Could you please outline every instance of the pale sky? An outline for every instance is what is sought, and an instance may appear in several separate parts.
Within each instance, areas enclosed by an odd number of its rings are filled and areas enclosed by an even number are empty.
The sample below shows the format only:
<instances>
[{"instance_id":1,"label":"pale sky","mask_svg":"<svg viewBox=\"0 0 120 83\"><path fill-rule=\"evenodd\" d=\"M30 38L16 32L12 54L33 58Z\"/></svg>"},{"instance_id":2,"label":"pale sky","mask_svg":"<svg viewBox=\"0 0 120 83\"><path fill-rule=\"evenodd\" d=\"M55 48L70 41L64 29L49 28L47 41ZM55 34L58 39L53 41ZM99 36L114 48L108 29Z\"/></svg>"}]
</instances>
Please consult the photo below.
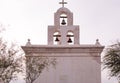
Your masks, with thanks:
<instances>
[{"instance_id":1,"label":"pale sky","mask_svg":"<svg viewBox=\"0 0 120 83\"><path fill-rule=\"evenodd\" d=\"M25 45L27 41L28 38L30 38L32 43L35 44L47 44L47 29L48 25L53 25L54 19L54 14L57 10L57 9L61 7L62 6L57 3L63 0L0 0L0 23L4 24L6 28L6 32L5 34L7 39L17 42L20 45ZM64 6L68 8L73 12L74 16L74 25L80 25L80 44L94 44L96 39L98 38L101 44L106 46L112 44L118 40L120 40L120 0L64 0L68 2L68 4ZM114 79L110 80L107 80L106 74L102 74L102 83L117 83ZM107 71L103 72L104 73Z\"/></svg>"}]
</instances>

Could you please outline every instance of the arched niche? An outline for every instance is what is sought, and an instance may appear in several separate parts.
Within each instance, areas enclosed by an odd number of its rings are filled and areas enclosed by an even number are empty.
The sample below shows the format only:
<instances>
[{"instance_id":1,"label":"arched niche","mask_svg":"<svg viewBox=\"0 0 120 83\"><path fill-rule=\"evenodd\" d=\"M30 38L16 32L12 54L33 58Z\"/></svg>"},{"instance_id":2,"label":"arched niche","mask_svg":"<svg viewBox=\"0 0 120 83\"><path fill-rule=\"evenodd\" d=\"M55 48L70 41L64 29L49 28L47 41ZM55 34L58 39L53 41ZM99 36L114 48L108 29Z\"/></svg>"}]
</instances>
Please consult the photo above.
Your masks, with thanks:
<instances>
[{"instance_id":1,"label":"arched niche","mask_svg":"<svg viewBox=\"0 0 120 83\"><path fill-rule=\"evenodd\" d=\"M61 33L59 31L55 31L53 35L53 44L55 45L59 45L61 42Z\"/></svg>"},{"instance_id":2,"label":"arched niche","mask_svg":"<svg viewBox=\"0 0 120 83\"><path fill-rule=\"evenodd\" d=\"M60 26L67 26L68 24L68 19L66 14L64 13L60 15Z\"/></svg>"},{"instance_id":3,"label":"arched niche","mask_svg":"<svg viewBox=\"0 0 120 83\"><path fill-rule=\"evenodd\" d=\"M67 42L69 45L73 45L74 43L74 35L73 31L68 31L66 36L67 38Z\"/></svg>"},{"instance_id":4,"label":"arched niche","mask_svg":"<svg viewBox=\"0 0 120 83\"><path fill-rule=\"evenodd\" d=\"M55 26L60 26L60 16L64 14L65 15L67 16L67 26L73 25L73 13L68 9L64 7L63 7L59 9L58 9L56 13L54 15L54 22Z\"/></svg>"}]
</instances>

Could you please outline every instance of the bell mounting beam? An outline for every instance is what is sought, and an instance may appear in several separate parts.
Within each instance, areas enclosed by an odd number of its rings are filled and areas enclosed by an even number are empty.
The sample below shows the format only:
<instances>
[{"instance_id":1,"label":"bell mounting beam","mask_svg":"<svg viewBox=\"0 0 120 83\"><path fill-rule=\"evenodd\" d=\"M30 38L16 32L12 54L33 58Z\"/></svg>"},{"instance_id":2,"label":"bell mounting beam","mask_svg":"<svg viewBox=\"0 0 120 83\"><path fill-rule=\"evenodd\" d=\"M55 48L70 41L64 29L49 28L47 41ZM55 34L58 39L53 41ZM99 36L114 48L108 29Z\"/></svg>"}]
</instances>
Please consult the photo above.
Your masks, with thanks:
<instances>
[{"instance_id":1,"label":"bell mounting beam","mask_svg":"<svg viewBox=\"0 0 120 83\"><path fill-rule=\"evenodd\" d=\"M67 16L60 16L60 18L67 18Z\"/></svg>"},{"instance_id":2,"label":"bell mounting beam","mask_svg":"<svg viewBox=\"0 0 120 83\"><path fill-rule=\"evenodd\" d=\"M63 0L61 0L63 1L58 3L63 5L62 6L63 8L66 3L67 5L67 2L66 2Z\"/></svg>"},{"instance_id":3,"label":"bell mounting beam","mask_svg":"<svg viewBox=\"0 0 120 83\"><path fill-rule=\"evenodd\" d=\"M53 37L61 37L61 35L53 35Z\"/></svg>"}]
</instances>

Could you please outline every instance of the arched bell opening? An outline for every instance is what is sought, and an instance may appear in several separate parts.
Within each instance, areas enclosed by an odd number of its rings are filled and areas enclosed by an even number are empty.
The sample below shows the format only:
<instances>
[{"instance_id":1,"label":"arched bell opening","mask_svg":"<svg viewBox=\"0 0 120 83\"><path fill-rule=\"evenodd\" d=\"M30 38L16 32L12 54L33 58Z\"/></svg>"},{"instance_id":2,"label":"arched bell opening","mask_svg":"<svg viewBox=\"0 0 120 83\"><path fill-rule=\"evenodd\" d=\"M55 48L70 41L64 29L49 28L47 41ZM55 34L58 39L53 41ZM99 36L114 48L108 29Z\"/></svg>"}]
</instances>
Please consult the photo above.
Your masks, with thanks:
<instances>
[{"instance_id":1,"label":"arched bell opening","mask_svg":"<svg viewBox=\"0 0 120 83\"><path fill-rule=\"evenodd\" d=\"M61 36L60 31L59 33L58 31L54 33L53 36L53 41L54 45L59 45L61 42Z\"/></svg>"},{"instance_id":2,"label":"arched bell opening","mask_svg":"<svg viewBox=\"0 0 120 83\"><path fill-rule=\"evenodd\" d=\"M74 43L74 35L72 31L68 31L66 38L67 36L67 42L69 45L73 45Z\"/></svg>"},{"instance_id":3,"label":"arched bell opening","mask_svg":"<svg viewBox=\"0 0 120 83\"><path fill-rule=\"evenodd\" d=\"M63 26L67 26L68 24L68 22L67 15L63 13L63 14L60 15L60 25Z\"/></svg>"}]
</instances>

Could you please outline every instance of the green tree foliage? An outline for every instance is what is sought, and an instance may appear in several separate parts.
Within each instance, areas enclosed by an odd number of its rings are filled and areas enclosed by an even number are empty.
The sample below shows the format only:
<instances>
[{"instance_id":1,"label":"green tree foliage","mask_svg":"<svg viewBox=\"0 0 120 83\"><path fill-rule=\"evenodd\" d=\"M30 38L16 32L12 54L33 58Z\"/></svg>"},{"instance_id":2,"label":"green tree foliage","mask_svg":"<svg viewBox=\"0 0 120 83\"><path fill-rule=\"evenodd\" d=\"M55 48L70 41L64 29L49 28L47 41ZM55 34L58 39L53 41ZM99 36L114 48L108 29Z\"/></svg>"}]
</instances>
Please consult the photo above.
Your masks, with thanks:
<instances>
[{"instance_id":1,"label":"green tree foliage","mask_svg":"<svg viewBox=\"0 0 120 83\"><path fill-rule=\"evenodd\" d=\"M23 72L23 63L22 63L24 58L22 50L20 47L14 44L11 45L3 41L2 37L0 40L0 83L8 83L13 79L17 78L17 73Z\"/></svg>"},{"instance_id":2,"label":"green tree foliage","mask_svg":"<svg viewBox=\"0 0 120 83\"><path fill-rule=\"evenodd\" d=\"M44 69L49 67L47 66L53 65L53 67L54 67L56 63L56 59L54 58L44 57L40 56L42 57L33 57L29 56L31 57L26 57L26 83L34 83L34 82L41 74L43 70Z\"/></svg>"},{"instance_id":3,"label":"green tree foliage","mask_svg":"<svg viewBox=\"0 0 120 83\"><path fill-rule=\"evenodd\" d=\"M117 44L112 45L107 48L106 51L104 58L103 56L103 61L104 69L108 69L110 73L110 75L109 73L110 77L117 77L120 82L120 42L117 42Z\"/></svg>"}]
</instances>

